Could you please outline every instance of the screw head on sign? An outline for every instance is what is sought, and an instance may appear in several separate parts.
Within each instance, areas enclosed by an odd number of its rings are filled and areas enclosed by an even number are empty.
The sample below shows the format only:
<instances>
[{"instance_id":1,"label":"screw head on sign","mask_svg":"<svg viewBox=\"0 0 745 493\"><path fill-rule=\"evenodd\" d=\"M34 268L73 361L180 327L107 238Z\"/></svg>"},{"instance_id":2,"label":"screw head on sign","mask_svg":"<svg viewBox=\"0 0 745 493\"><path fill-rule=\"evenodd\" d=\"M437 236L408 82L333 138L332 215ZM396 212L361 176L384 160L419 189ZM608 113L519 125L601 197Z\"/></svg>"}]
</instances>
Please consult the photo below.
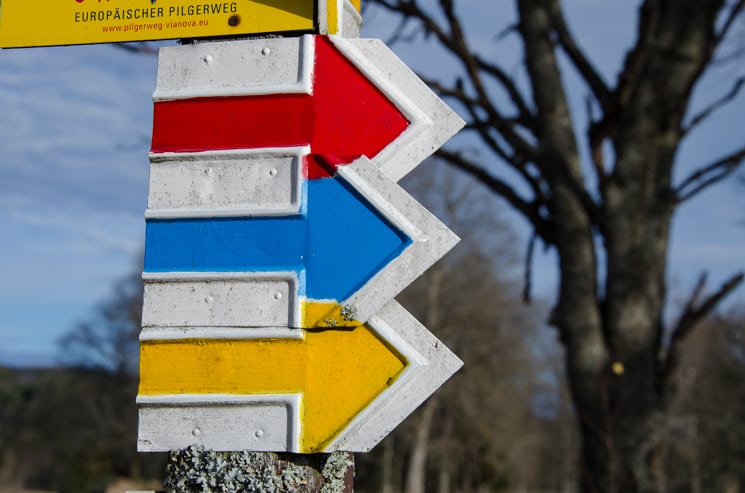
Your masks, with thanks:
<instances>
[{"instance_id":1,"label":"screw head on sign","mask_svg":"<svg viewBox=\"0 0 745 493\"><path fill-rule=\"evenodd\" d=\"M229 17L228 21L228 25L232 26L230 27L235 27L239 25L240 23L240 16L238 15L233 15Z\"/></svg>"}]
</instances>

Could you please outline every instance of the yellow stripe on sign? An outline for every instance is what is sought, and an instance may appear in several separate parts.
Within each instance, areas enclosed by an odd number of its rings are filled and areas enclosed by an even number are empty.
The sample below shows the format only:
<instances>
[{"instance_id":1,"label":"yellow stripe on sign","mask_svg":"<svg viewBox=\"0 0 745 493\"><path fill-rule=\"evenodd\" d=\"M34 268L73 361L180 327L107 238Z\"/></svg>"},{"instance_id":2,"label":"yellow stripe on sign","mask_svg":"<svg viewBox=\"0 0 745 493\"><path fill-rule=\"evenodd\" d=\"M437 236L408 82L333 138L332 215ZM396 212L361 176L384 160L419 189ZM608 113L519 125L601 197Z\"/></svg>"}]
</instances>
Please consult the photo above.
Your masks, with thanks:
<instances>
[{"instance_id":1,"label":"yellow stripe on sign","mask_svg":"<svg viewBox=\"0 0 745 493\"><path fill-rule=\"evenodd\" d=\"M300 449L303 453L319 452L361 411L396 380L407 364L405 358L385 343L366 325L350 329L338 330L306 331L304 340L284 339L235 340L197 339L158 341L142 341L141 347L139 395L198 394L271 394L302 393Z\"/></svg>"},{"instance_id":2,"label":"yellow stripe on sign","mask_svg":"<svg viewBox=\"0 0 745 493\"><path fill-rule=\"evenodd\" d=\"M197 2L190 0L23 0L1 0L0 5L0 47L22 47L116 42L240 35L245 34L302 31L310 32L314 29L315 13L313 0L205 0Z\"/></svg>"}]
</instances>

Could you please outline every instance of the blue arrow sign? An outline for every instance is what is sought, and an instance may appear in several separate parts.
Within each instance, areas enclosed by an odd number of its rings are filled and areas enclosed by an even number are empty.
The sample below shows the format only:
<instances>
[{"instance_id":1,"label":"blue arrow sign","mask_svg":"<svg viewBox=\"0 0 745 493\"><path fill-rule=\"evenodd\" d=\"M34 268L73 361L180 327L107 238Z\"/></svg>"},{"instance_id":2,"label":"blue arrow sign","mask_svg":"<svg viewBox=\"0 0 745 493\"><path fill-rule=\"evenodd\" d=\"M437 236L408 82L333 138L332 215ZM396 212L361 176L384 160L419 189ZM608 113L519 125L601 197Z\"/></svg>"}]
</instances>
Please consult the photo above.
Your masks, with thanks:
<instances>
[{"instance_id":1,"label":"blue arrow sign","mask_svg":"<svg viewBox=\"0 0 745 493\"><path fill-rule=\"evenodd\" d=\"M290 216L195 219L149 219L146 226L145 272L206 272L295 271L301 280L300 295L314 300L343 300L350 296L412 243L412 239L396 227L339 175L329 178L305 181L305 208L300 214Z\"/></svg>"}]
</instances>

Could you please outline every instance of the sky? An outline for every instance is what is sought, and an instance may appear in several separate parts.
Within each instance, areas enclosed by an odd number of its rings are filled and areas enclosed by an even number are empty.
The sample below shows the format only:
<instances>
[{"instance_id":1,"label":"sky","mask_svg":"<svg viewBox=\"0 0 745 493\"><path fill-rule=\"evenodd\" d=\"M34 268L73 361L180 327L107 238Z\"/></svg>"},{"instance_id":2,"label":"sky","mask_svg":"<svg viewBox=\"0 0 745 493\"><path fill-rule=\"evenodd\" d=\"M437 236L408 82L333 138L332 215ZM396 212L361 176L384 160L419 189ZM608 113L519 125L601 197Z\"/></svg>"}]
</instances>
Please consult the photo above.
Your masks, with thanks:
<instances>
[{"instance_id":1,"label":"sky","mask_svg":"<svg viewBox=\"0 0 745 493\"><path fill-rule=\"evenodd\" d=\"M107 297L113 283L133 268L142 249L148 172L147 154L151 130L152 96L157 58L134 54L106 45L0 51L0 170L0 228L3 240L0 244L0 362L48 363L57 357L57 340L90 312L95 303Z\"/></svg>"},{"instance_id":2,"label":"sky","mask_svg":"<svg viewBox=\"0 0 745 493\"><path fill-rule=\"evenodd\" d=\"M138 265L144 241L144 211L146 206L149 147L157 57L137 54L108 45L88 46L0 50L0 238L0 364L33 366L51 364L59 359L58 341L111 293L112 285ZM675 218L669 267L673 301L682 297L702 270L709 270L712 284L745 267L745 186L729 181L685 204ZM611 0L566 0L568 16L576 36L609 81L613 79L628 45L635 18L635 2L615 2ZM491 56L505 63L520 79L520 66L513 39L495 40L494 24L506 25L513 14L507 2L461 0L458 5L466 15L469 37ZM745 98L740 97L686 144L681 155L681 176L707 158L743 143L741 116ZM452 72L449 59L424 46L394 45L393 50L416 70L446 76ZM693 100L699 107L716 98L741 71L729 65L704 82ZM550 299L555 289L555 258L550 253L536 258L536 293ZM391 21L383 12L368 10L363 37L389 38ZM582 108L584 93L577 81L568 76L564 83L572 89L574 106ZM740 288L728 304L745 304L745 290ZM513 225L523 237L528 230L517 218ZM467 141L455 139L453 145L468 145ZM615 19L611 24L597 21L605 18Z\"/></svg>"}]
</instances>

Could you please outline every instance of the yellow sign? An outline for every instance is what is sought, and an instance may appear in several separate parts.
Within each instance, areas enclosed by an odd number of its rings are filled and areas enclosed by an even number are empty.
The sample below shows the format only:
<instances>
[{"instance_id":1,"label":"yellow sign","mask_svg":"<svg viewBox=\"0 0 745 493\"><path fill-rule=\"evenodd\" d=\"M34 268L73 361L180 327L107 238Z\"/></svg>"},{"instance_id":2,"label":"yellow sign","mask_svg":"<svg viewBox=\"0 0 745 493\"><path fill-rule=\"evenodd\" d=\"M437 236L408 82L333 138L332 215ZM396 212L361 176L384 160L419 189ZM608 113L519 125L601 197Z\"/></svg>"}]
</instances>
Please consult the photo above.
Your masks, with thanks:
<instances>
[{"instance_id":1,"label":"yellow sign","mask_svg":"<svg viewBox=\"0 0 745 493\"><path fill-rule=\"evenodd\" d=\"M348 32L345 23L354 24L359 31L359 0L115 0L0 0L0 48L63 45L232 36L266 33L311 33L332 34Z\"/></svg>"},{"instance_id":2,"label":"yellow sign","mask_svg":"<svg viewBox=\"0 0 745 493\"><path fill-rule=\"evenodd\" d=\"M322 331L306 331L303 339L228 340L222 339L198 339L151 341L142 341L141 348L139 392L141 396L184 394L270 394L299 393L303 395L301 422L300 452L311 453L320 451L361 411L394 382L407 365L407 360L386 344L367 326L360 326L353 329Z\"/></svg>"}]
</instances>

